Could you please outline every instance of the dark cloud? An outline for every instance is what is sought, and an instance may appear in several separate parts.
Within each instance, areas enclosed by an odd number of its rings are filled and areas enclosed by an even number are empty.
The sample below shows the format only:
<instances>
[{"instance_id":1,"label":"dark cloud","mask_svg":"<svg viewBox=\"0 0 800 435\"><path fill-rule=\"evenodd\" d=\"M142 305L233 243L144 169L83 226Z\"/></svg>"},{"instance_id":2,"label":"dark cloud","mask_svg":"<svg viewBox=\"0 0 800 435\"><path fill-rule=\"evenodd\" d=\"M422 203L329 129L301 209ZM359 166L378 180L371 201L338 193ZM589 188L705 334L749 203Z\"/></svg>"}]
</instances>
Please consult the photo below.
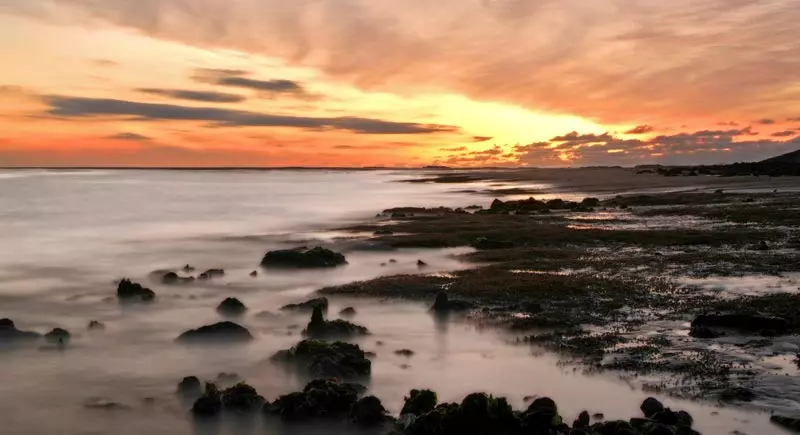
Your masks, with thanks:
<instances>
[{"instance_id":1,"label":"dark cloud","mask_svg":"<svg viewBox=\"0 0 800 435\"><path fill-rule=\"evenodd\" d=\"M733 121L728 121L726 122L720 122L716 124L719 126L730 126L735 127L739 125L737 122Z\"/></svg>"},{"instance_id":2,"label":"dark cloud","mask_svg":"<svg viewBox=\"0 0 800 435\"><path fill-rule=\"evenodd\" d=\"M133 141L149 141L153 139L149 137L144 135L128 132L125 132L105 137L108 139L116 140Z\"/></svg>"},{"instance_id":3,"label":"dark cloud","mask_svg":"<svg viewBox=\"0 0 800 435\"><path fill-rule=\"evenodd\" d=\"M177 90L171 89L141 88L136 90L143 93L178 99L206 102L223 103L236 103L246 101L245 97L235 94L211 91Z\"/></svg>"},{"instance_id":4,"label":"dark cloud","mask_svg":"<svg viewBox=\"0 0 800 435\"><path fill-rule=\"evenodd\" d=\"M167 120L206 121L215 126L236 127L292 127L310 130L331 129L349 131L362 134L424 134L461 131L459 127L442 125L396 122L369 118L347 117L323 118L266 114L246 111L207 107L190 107L177 105L145 103L121 100L57 96L48 96L43 99L50 105L49 114L62 117L87 117L124 116L143 121Z\"/></svg>"},{"instance_id":5,"label":"dark cloud","mask_svg":"<svg viewBox=\"0 0 800 435\"><path fill-rule=\"evenodd\" d=\"M314 96L306 90L302 84L296 81L285 79L277 79L263 80L250 78L251 73L243 70L207 69L200 69L196 71L194 79L200 82L218 85L252 90L272 95L272 96L285 95L301 98L313 98Z\"/></svg>"},{"instance_id":6,"label":"dark cloud","mask_svg":"<svg viewBox=\"0 0 800 435\"><path fill-rule=\"evenodd\" d=\"M791 130L787 130L785 131L775 132L770 135L770 136L775 137L789 137L797 135L796 131Z\"/></svg>"},{"instance_id":7,"label":"dark cloud","mask_svg":"<svg viewBox=\"0 0 800 435\"><path fill-rule=\"evenodd\" d=\"M792 118L787 118L787 121L790 122L800 122L800 117L790 117Z\"/></svg>"},{"instance_id":8,"label":"dark cloud","mask_svg":"<svg viewBox=\"0 0 800 435\"><path fill-rule=\"evenodd\" d=\"M776 123L776 122L774 119L766 118L763 119L757 120L756 123L763 125L771 125Z\"/></svg>"},{"instance_id":9,"label":"dark cloud","mask_svg":"<svg viewBox=\"0 0 800 435\"><path fill-rule=\"evenodd\" d=\"M467 151L468 148L464 146L460 146L462 147L442 148L440 148L439 151L450 152L458 152Z\"/></svg>"},{"instance_id":10,"label":"dark cloud","mask_svg":"<svg viewBox=\"0 0 800 435\"><path fill-rule=\"evenodd\" d=\"M588 143L605 141L611 139L610 133L605 133L601 135L591 134L580 134L574 131L562 136L557 136L549 140L552 142L561 142L584 143Z\"/></svg>"},{"instance_id":11,"label":"dark cloud","mask_svg":"<svg viewBox=\"0 0 800 435\"><path fill-rule=\"evenodd\" d=\"M485 142L490 140L494 138L493 137L485 136L473 136L473 142Z\"/></svg>"},{"instance_id":12,"label":"dark cloud","mask_svg":"<svg viewBox=\"0 0 800 435\"><path fill-rule=\"evenodd\" d=\"M647 125L639 125L630 130L626 131L625 134L634 135L650 133L650 132L654 131L654 127Z\"/></svg>"}]
</instances>

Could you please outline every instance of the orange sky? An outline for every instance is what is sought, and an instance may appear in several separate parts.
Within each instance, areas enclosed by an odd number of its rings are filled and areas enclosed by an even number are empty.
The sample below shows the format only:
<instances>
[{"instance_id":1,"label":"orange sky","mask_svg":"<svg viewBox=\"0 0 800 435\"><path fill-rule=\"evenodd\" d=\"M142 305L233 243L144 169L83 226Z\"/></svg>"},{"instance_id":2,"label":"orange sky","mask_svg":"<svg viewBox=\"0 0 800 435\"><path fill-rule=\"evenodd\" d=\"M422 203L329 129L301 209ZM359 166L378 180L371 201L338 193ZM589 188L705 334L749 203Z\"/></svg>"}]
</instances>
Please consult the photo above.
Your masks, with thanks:
<instances>
[{"instance_id":1,"label":"orange sky","mask_svg":"<svg viewBox=\"0 0 800 435\"><path fill-rule=\"evenodd\" d=\"M800 148L800 2L793 0L595 0L234 0L1 0L0 5L0 124L0 166L414 166L437 164L456 166L520 165L549 166L713 163L760 159Z\"/></svg>"}]
</instances>

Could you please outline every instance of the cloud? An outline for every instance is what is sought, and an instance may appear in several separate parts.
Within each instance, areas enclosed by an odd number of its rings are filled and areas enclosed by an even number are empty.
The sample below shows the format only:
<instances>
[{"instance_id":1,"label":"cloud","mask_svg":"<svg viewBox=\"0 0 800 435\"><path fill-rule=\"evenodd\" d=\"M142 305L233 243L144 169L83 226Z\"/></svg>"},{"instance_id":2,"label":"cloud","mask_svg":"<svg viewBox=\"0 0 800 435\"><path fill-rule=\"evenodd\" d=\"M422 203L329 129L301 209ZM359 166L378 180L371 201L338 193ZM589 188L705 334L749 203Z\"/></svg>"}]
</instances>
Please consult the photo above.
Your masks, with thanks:
<instances>
[{"instance_id":1,"label":"cloud","mask_svg":"<svg viewBox=\"0 0 800 435\"><path fill-rule=\"evenodd\" d=\"M255 79L248 77L252 73L242 70L214 69L197 69L194 79L200 82L213 84L217 85L247 89L269 94L272 96L285 95L301 98L315 98L312 94L308 92L302 84L296 81L285 79L275 79L265 80Z\"/></svg>"},{"instance_id":2,"label":"cloud","mask_svg":"<svg viewBox=\"0 0 800 435\"><path fill-rule=\"evenodd\" d=\"M94 28L110 23L160 38L202 47L225 48L282 59L291 65L309 67L362 88L411 94L433 90L464 94L476 100L502 101L537 110L574 114L604 123L630 123L653 119L668 121L704 116L785 118L796 114L800 91L796 84L800 63L800 42L796 31L800 13L800 2L785 0L720 0L659 2L648 0L567 1L559 0L447 0L428 1L320 0L241 0L235 1L137 0L134 8L128 0L6 0L0 9L4 12Z\"/></svg>"},{"instance_id":3,"label":"cloud","mask_svg":"<svg viewBox=\"0 0 800 435\"><path fill-rule=\"evenodd\" d=\"M639 125L630 130L626 131L625 134L634 135L645 134L654 131L654 127L647 125Z\"/></svg>"},{"instance_id":4,"label":"cloud","mask_svg":"<svg viewBox=\"0 0 800 435\"><path fill-rule=\"evenodd\" d=\"M136 90L143 93L178 99L206 102L223 103L236 103L245 101L247 99L240 95L228 93L210 91L178 90L150 88L141 88Z\"/></svg>"},{"instance_id":5,"label":"cloud","mask_svg":"<svg viewBox=\"0 0 800 435\"><path fill-rule=\"evenodd\" d=\"M763 125L771 125L776 123L777 122L773 119L768 118L765 118L755 121L755 123Z\"/></svg>"},{"instance_id":6,"label":"cloud","mask_svg":"<svg viewBox=\"0 0 800 435\"><path fill-rule=\"evenodd\" d=\"M580 134L574 131L564 135L555 137L549 140L552 142L568 142L574 144L585 143L600 142L612 139L609 133L605 133L601 135L591 134Z\"/></svg>"},{"instance_id":7,"label":"cloud","mask_svg":"<svg viewBox=\"0 0 800 435\"><path fill-rule=\"evenodd\" d=\"M786 119L788 120L786 121L791 122L800 122L800 117L791 117Z\"/></svg>"},{"instance_id":8,"label":"cloud","mask_svg":"<svg viewBox=\"0 0 800 435\"><path fill-rule=\"evenodd\" d=\"M473 139L472 137L473 142L485 142L493 139L493 137L489 136L473 136Z\"/></svg>"},{"instance_id":9,"label":"cloud","mask_svg":"<svg viewBox=\"0 0 800 435\"><path fill-rule=\"evenodd\" d=\"M787 130L785 131L775 132L770 135L770 136L775 137L789 137L797 135L798 133L792 130Z\"/></svg>"},{"instance_id":10,"label":"cloud","mask_svg":"<svg viewBox=\"0 0 800 435\"><path fill-rule=\"evenodd\" d=\"M266 114L247 111L207 107L194 107L166 104L143 103L123 100L57 96L48 96L43 98L50 106L49 115L72 118L115 116L124 116L143 121L171 120L178 121L206 121L215 126L236 127L292 127L310 130L324 130L331 129L348 131L361 134L422 134L459 132L461 128L453 126L399 122L357 117L346 117L324 118Z\"/></svg>"},{"instance_id":11,"label":"cloud","mask_svg":"<svg viewBox=\"0 0 800 435\"><path fill-rule=\"evenodd\" d=\"M153 139L147 136L135 133L128 132L125 132L105 137L108 139L116 140L133 141L149 141Z\"/></svg>"},{"instance_id":12,"label":"cloud","mask_svg":"<svg viewBox=\"0 0 800 435\"><path fill-rule=\"evenodd\" d=\"M467 151L468 148L464 146L459 146L461 147L441 148L440 147L439 151L450 152L458 152Z\"/></svg>"},{"instance_id":13,"label":"cloud","mask_svg":"<svg viewBox=\"0 0 800 435\"><path fill-rule=\"evenodd\" d=\"M119 63L115 61L107 59L96 59L91 61L91 63L97 66L102 67L112 67L119 66Z\"/></svg>"}]
</instances>

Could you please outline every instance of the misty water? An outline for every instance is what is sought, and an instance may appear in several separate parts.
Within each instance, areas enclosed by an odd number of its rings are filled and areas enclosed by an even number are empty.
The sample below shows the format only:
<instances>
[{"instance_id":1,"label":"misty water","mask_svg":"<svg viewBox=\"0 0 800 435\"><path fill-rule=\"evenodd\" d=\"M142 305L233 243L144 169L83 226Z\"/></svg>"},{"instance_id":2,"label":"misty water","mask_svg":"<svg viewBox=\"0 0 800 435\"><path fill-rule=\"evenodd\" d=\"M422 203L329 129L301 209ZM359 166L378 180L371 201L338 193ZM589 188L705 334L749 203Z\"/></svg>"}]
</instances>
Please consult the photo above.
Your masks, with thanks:
<instances>
[{"instance_id":1,"label":"misty water","mask_svg":"<svg viewBox=\"0 0 800 435\"><path fill-rule=\"evenodd\" d=\"M302 301L322 287L388 275L420 272L415 262L421 258L431 266L424 273L441 273L471 267L457 258L470 249L385 251L369 246L369 235L333 231L347 224L371 220L378 211L395 206L448 206L487 205L491 198L463 193L463 186L393 182L415 176L406 172L372 171L7 171L0 174L0 317L12 318L20 329L44 332L60 326L74 333L68 348L59 350L40 345L0 351L0 414L3 434L168 434L333 433L330 427L283 427L260 421L225 421L216 426L197 425L175 393L177 381L190 374L211 381L221 372L236 373L268 399L302 388L306 381L268 362L270 355L297 343L308 317L278 312L283 304ZM354 321L368 327L373 334L357 342L375 355L369 390L396 414L410 388L431 388L445 401L460 401L468 392L483 391L507 397L517 407L522 407L526 396L551 396L567 422L581 411L602 412L609 419L634 417L646 393L610 374L589 376L559 364L556 356L509 343L515 338L502 331L481 329L463 320L438 321L429 315L426 304L376 299L331 299L330 317L348 305L359 311ZM182 346L173 341L183 331L222 320L213 308L229 295L241 299L250 309L240 322L256 336L251 343L233 346ZM350 265L335 270L262 272L255 279L249 276L267 250L319 243L346 253ZM691 412L701 433L725 434L737 429L747 433L776 433L764 414L663 397L665 404ZM199 269L225 268L224 278L182 286L163 286L151 274L154 270L179 268L188 263ZM127 276L156 290L157 304L122 308L113 297L117 280ZM104 331L87 331L89 320L99 320L107 325ZM406 348L416 352L411 358L395 355L394 351ZM122 405L119 409L86 406L110 402Z\"/></svg>"}]
</instances>

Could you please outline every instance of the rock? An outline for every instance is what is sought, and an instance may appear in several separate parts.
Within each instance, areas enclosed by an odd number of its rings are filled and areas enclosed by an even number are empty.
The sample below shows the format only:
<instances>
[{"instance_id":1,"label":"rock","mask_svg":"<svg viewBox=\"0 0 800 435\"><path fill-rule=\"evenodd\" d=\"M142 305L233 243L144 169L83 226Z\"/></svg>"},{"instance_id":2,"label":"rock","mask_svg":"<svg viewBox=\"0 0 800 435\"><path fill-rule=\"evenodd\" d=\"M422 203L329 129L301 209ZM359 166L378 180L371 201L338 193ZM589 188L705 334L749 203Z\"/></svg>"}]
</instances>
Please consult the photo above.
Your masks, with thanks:
<instances>
[{"instance_id":1,"label":"rock","mask_svg":"<svg viewBox=\"0 0 800 435\"><path fill-rule=\"evenodd\" d=\"M106 410L111 411L129 410L130 406L125 405L121 403L106 399L102 398L93 398L84 402L84 407L90 409Z\"/></svg>"},{"instance_id":2,"label":"rock","mask_svg":"<svg viewBox=\"0 0 800 435\"><path fill-rule=\"evenodd\" d=\"M692 416L686 411L680 410L682 411L677 411L676 413L678 417L678 424L685 426L690 427L692 426L694 421Z\"/></svg>"},{"instance_id":3,"label":"rock","mask_svg":"<svg viewBox=\"0 0 800 435\"><path fill-rule=\"evenodd\" d=\"M321 306L316 306L312 314L311 319L303 333L305 335L312 338L324 339L347 338L357 336L369 335L369 331L365 327L340 319L329 321L325 321Z\"/></svg>"},{"instance_id":4,"label":"rock","mask_svg":"<svg viewBox=\"0 0 800 435\"><path fill-rule=\"evenodd\" d=\"M235 373L230 373L222 372L217 375L216 381L217 381L223 384L234 384L240 382L240 376Z\"/></svg>"},{"instance_id":5,"label":"rock","mask_svg":"<svg viewBox=\"0 0 800 435\"><path fill-rule=\"evenodd\" d=\"M308 383L302 392L296 392L281 396L273 403L264 405L264 412L279 415L282 419L292 421L305 421L322 418L327 419L338 417L353 416L353 411L360 395L366 390L358 384L342 383L332 379L319 379ZM375 403L366 402L360 411L376 411ZM365 413L363 417L375 416L371 413Z\"/></svg>"},{"instance_id":6,"label":"rock","mask_svg":"<svg viewBox=\"0 0 800 435\"><path fill-rule=\"evenodd\" d=\"M766 241L761 241L760 243L756 245L752 248L753 250L762 251L768 251L770 248Z\"/></svg>"},{"instance_id":7,"label":"rock","mask_svg":"<svg viewBox=\"0 0 800 435\"><path fill-rule=\"evenodd\" d=\"M245 383L239 383L227 389L221 391L212 383L206 383L205 393L196 400L192 408L192 412L197 416L206 417L216 416L223 411L239 414L251 413L258 410L264 405L265 401L263 397L259 395L253 387Z\"/></svg>"},{"instance_id":8,"label":"rock","mask_svg":"<svg viewBox=\"0 0 800 435\"><path fill-rule=\"evenodd\" d=\"M498 211L501 210L505 208L505 203L502 201L498 199L494 199L491 204L490 206L490 210L494 211Z\"/></svg>"},{"instance_id":9,"label":"rock","mask_svg":"<svg viewBox=\"0 0 800 435\"><path fill-rule=\"evenodd\" d=\"M268 311L262 311L255 314L255 317L259 319L274 319L280 317L278 314Z\"/></svg>"},{"instance_id":10,"label":"rock","mask_svg":"<svg viewBox=\"0 0 800 435\"><path fill-rule=\"evenodd\" d=\"M592 413L592 418L596 420L603 420L605 417L603 413L594 413L593 415Z\"/></svg>"},{"instance_id":11,"label":"rock","mask_svg":"<svg viewBox=\"0 0 800 435\"><path fill-rule=\"evenodd\" d=\"M101 322L96 320L91 320L93 321L90 321L87 327L88 330L104 330L105 328L105 324Z\"/></svg>"},{"instance_id":12,"label":"rock","mask_svg":"<svg viewBox=\"0 0 800 435\"><path fill-rule=\"evenodd\" d=\"M413 351L409 349L399 349L401 350L396 350L394 353L399 356L410 357L411 357L415 354L414 351Z\"/></svg>"},{"instance_id":13,"label":"rock","mask_svg":"<svg viewBox=\"0 0 800 435\"><path fill-rule=\"evenodd\" d=\"M795 418L777 415L773 415L769 418L771 422L779 426L798 432L800 432L800 418Z\"/></svg>"},{"instance_id":14,"label":"rock","mask_svg":"<svg viewBox=\"0 0 800 435\"><path fill-rule=\"evenodd\" d=\"M437 394L430 390L419 390L413 389L405 399L404 405L399 415L411 414L419 416L427 413L433 410L438 403Z\"/></svg>"},{"instance_id":15,"label":"rock","mask_svg":"<svg viewBox=\"0 0 800 435\"><path fill-rule=\"evenodd\" d=\"M329 268L341 266L347 264L345 256L331 250L320 247L316 247L309 250L302 248L287 250L270 251L266 253L261 262L261 266L265 268Z\"/></svg>"},{"instance_id":16,"label":"rock","mask_svg":"<svg viewBox=\"0 0 800 435\"><path fill-rule=\"evenodd\" d=\"M203 387L200 381L197 377L193 376L185 377L179 382L177 388L177 393L182 396L188 398L195 398L201 396L203 393Z\"/></svg>"},{"instance_id":17,"label":"rock","mask_svg":"<svg viewBox=\"0 0 800 435\"><path fill-rule=\"evenodd\" d=\"M737 401L750 402L755 399L756 395L751 389L743 387L731 387L724 390L719 393L720 400L727 402L733 401Z\"/></svg>"},{"instance_id":18,"label":"rock","mask_svg":"<svg viewBox=\"0 0 800 435\"><path fill-rule=\"evenodd\" d=\"M719 336L725 335L717 332L705 326L692 325L689 334L689 336L696 338L705 339L711 339L721 337Z\"/></svg>"},{"instance_id":19,"label":"rock","mask_svg":"<svg viewBox=\"0 0 800 435\"><path fill-rule=\"evenodd\" d=\"M352 407L350 413L350 417L353 422L360 426L374 426L379 425L392 419L388 416L388 411L384 408L380 400L374 396L367 396L357 401Z\"/></svg>"},{"instance_id":20,"label":"rock","mask_svg":"<svg viewBox=\"0 0 800 435\"><path fill-rule=\"evenodd\" d=\"M376 236L385 235L393 235L394 233L393 231L386 229L379 229L381 230L377 230L372 234Z\"/></svg>"},{"instance_id":21,"label":"rock","mask_svg":"<svg viewBox=\"0 0 800 435\"><path fill-rule=\"evenodd\" d=\"M508 434L531 433L551 433L547 431L539 432L531 430L523 430L523 423L504 398L496 398L483 393L474 393L465 397L460 404L447 403L439 405L431 411L419 416L410 423L405 433L412 435L433 434Z\"/></svg>"},{"instance_id":22,"label":"rock","mask_svg":"<svg viewBox=\"0 0 800 435\"><path fill-rule=\"evenodd\" d=\"M371 372L371 362L367 359L364 351L357 345L341 342L328 343L316 340L305 340L288 350L281 351L272 356L272 361L288 364L298 371L314 377L329 378L356 378L369 376Z\"/></svg>"},{"instance_id":23,"label":"rock","mask_svg":"<svg viewBox=\"0 0 800 435\"><path fill-rule=\"evenodd\" d=\"M468 302L459 300L450 300L446 292L439 292L436 297L435 301L431 309L432 311L437 312L464 311L473 308L472 304Z\"/></svg>"},{"instance_id":24,"label":"rock","mask_svg":"<svg viewBox=\"0 0 800 435\"><path fill-rule=\"evenodd\" d=\"M281 308L282 311L313 312L316 307L320 306L323 312L327 312L329 304L328 298L322 297L320 298L311 299L302 303L294 304L290 304L286 305Z\"/></svg>"},{"instance_id":25,"label":"rock","mask_svg":"<svg viewBox=\"0 0 800 435\"><path fill-rule=\"evenodd\" d=\"M476 249L481 250L489 250L510 249L514 247L514 243L510 241L494 240L489 239L485 237L481 237L474 239L470 246Z\"/></svg>"},{"instance_id":26,"label":"rock","mask_svg":"<svg viewBox=\"0 0 800 435\"><path fill-rule=\"evenodd\" d=\"M183 268L182 270L187 273L191 273L195 271L196 269L192 266L188 264L186 264Z\"/></svg>"},{"instance_id":27,"label":"rock","mask_svg":"<svg viewBox=\"0 0 800 435\"><path fill-rule=\"evenodd\" d=\"M549 398L545 397L534 400L525 412L523 419L525 427L531 430L542 432L547 432L552 427L562 424L555 402Z\"/></svg>"},{"instance_id":28,"label":"rock","mask_svg":"<svg viewBox=\"0 0 800 435\"><path fill-rule=\"evenodd\" d=\"M216 311L221 314L225 316L229 316L234 317L243 315L247 311L247 307L239 300L236 298L226 298L217 306Z\"/></svg>"},{"instance_id":29,"label":"rock","mask_svg":"<svg viewBox=\"0 0 800 435\"><path fill-rule=\"evenodd\" d=\"M210 325L203 326L199 328L187 331L180 335L177 340L180 342L189 343L212 342L223 342L228 343L249 341L253 338L249 331L245 328L233 322L226 321Z\"/></svg>"},{"instance_id":30,"label":"rock","mask_svg":"<svg viewBox=\"0 0 800 435\"><path fill-rule=\"evenodd\" d=\"M200 280L207 280L221 277L225 275L225 273L224 269L210 269L198 276L199 281Z\"/></svg>"},{"instance_id":31,"label":"rock","mask_svg":"<svg viewBox=\"0 0 800 435\"><path fill-rule=\"evenodd\" d=\"M653 420L664 425L670 426L674 426L678 424L680 420L680 418L677 413L666 407L664 410L658 412L650 417Z\"/></svg>"},{"instance_id":32,"label":"rock","mask_svg":"<svg viewBox=\"0 0 800 435\"><path fill-rule=\"evenodd\" d=\"M249 276L254 278L258 276L258 272L254 270L255 271L252 271L249 275Z\"/></svg>"},{"instance_id":33,"label":"rock","mask_svg":"<svg viewBox=\"0 0 800 435\"><path fill-rule=\"evenodd\" d=\"M398 261L395 259L390 259L389 262L391 264L396 264Z\"/></svg>"},{"instance_id":34,"label":"rock","mask_svg":"<svg viewBox=\"0 0 800 435\"><path fill-rule=\"evenodd\" d=\"M662 403L653 397L649 397L644 400L640 407L640 408L643 413L647 418L651 418L658 413L664 410L664 407Z\"/></svg>"},{"instance_id":35,"label":"rock","mask_svg":"<svg viewBox=\"0 0 800 435\"><path fill-rule=\"evenodd\" d=\"M33 341L38 339L42 336L36 332L22 331L17 329L13 321L7 318L0 319L0 344L8 344L19 343L29 341Z\"/></svg>"},{"instance_id":36,"label":"rock","mask_svg":"<svg viewBox=\"0 0 800 435\"><path fill-rule=\"evenodd\" d=\"M588 198L584 198L580 204L585 207L597 207L600 205L600 201L598 198L590 197L586 197Z\"/></svg>"},{"instance_id":37,"label":"rock","mask_svg":"<svg viewBox=\"0 0 800 435\"><path fill-rule=\"evenodd\" d=\"M590 417L588 412L586 411L582 411L579 415L578 417L573 424L573 428L585 428L589 426L590 422Z\"/></svg>"},{"instance_id":38,"label":"rock","mask_svg":"<svg viewBox=\"0 0 800 435\"><path fill-rule=\"evenodd\" d=\"M192 277L180 277L177 273L173 272L166 272L162 277L162 283L166 285L172 285L186 283L194 282L196 278Z\"/></svg>"},{"instance_id":39,"label":"rock","mask_svg":"<svg viewBox=\"0 0 800 435\"><path fill-rule=\"evenodd\" d=\"M425 262L421 260L418 260L417 263L418 268L423 268L428 266L429 265Z\"/></svg>"},{"instance_id":40,"label":"rock","mask_svg":"<svg viewBox=\"0 0 800 435\"><path fill-rule=\"evenodd\" d=\"M715 327L731 329L749 332L759 332L765 330L771 330L778 334L785 334L789 332L790 328L790 323L785 319L777 317L771 317L748 313L729 313L725 314L708 314L697 316L692 323L692 327Z\"/></svg>"},{"instance_id":41,"label":"rock","mask_svg":"<svg viewBox=\"0 0 800 435\"><path fill-rule=\"evenodd\" d=\"M122 279L118 285L117 292L117 297L119 301L124 303L143 302L150 302L154 300L156 295L151 289L143 287L142 285L133 282L128 279Z\"/></svg>"},{"instance_id":42,"label":"rock","mask_svg":"<svg viewBox=\"0 0 800 435\"><path fill-rule=\"evenodd\" d=\"M71 334L67 330L60 328L55 328L47 333L44 337L46 341L51 343L58 344L67 344L71 338Z\"/></svg>"},{"instance_id":43,"label":"rock","mask_svg":"<svg viewBox=\"0 0 800 435\"><path fill-rule=\"evenodd\" d=\"M343 309L339 312L340 317L341 316L350 318L355 316L356 314L356 310L352 307L348 307Z\"/></svg>"}]
</instances>

